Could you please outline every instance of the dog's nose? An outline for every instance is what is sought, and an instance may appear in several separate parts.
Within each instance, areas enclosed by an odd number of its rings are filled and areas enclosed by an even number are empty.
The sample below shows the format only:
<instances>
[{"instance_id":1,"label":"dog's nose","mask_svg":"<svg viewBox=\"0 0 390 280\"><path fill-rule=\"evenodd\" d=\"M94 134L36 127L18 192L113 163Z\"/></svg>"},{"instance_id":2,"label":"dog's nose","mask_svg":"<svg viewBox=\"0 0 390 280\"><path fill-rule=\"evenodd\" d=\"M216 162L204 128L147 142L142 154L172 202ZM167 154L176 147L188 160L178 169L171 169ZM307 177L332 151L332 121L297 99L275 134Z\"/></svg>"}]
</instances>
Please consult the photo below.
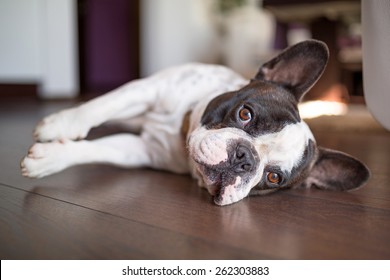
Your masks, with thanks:
<instances>
[{"instance_id":1,"label":"dog's nose","mask_svg":"<svg viewBox=\"0 0 390 280\"><path fill-rule=\"evenodd\" d=\"M239 173L243 173L251 171L253 166L255 165L254 158L254 157L250 149L250 148L247 147L243 145L238 145L236 149L235 154L232 159L231 165L234 172Z\"/></svg>"}]
</instances>

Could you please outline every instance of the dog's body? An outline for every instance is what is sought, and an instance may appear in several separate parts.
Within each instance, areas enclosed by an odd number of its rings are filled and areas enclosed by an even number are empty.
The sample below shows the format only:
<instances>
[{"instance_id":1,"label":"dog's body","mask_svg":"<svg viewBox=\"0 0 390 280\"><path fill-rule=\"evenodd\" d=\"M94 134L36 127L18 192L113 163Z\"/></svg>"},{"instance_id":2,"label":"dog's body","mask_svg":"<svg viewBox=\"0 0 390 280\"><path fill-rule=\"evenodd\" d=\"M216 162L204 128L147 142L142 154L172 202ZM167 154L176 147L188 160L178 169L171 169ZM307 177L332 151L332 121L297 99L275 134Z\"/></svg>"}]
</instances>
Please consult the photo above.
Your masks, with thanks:
<instances>
[{"instance_id":1,"label":"dog's body","mask_svg":"<svg viewBox=\"0 0 390 280\"><path fill-rule=\"evenodd\" d=\"M191 173L214 197L215 204L226 205L240 200L250 194L264 194L281 188L314 185L320 188L348 190L361 186L369 178L369 171L362 163L343 153L317 148L314 138L308 127L300 118L297 106L299 100L317 80L322 73L327 61L328 53L326 46L320 42L311 40L292 47L264 65L254 79L249 82L225 67L199 64L191 64L168 69L148 78L131 82L112 92L73 109L69 109L47 117L37 126L34 135L38 143L34 144L22 162L22 174L29 177L41 177L55 173L73 165L91 163L107 163L129 168L148 167L180 173ZM140 130L140 135L124 134L109 136L91 141L83 140L90 129L108 121L126 119L129 125Z\"/></svg>"}]
</instances>

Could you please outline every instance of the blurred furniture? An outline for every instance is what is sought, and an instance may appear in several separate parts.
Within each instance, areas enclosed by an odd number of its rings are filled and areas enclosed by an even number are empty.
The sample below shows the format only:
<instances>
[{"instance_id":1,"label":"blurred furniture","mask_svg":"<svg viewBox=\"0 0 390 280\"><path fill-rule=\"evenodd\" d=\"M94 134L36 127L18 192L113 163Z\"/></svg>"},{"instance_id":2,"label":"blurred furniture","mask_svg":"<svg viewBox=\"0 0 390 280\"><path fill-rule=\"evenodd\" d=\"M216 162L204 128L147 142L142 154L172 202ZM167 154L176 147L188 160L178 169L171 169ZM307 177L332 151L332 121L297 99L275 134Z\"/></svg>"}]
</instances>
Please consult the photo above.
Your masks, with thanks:
<instances>
[{"instance_id":1,"label":"blurred furniture","mask_svg":"<svg viewBox=\"0 0 390 280\"><path fill-rule=\"evenodd\" d=\"M366 104L372 114L386 129L390 130L390 81L389 77L390 63L390 58L388 52L390 48L390 33L389 29L390 23L390 1L386 0L363 0L362 5L363 35L363 57L364 65L363 69L364 75L364 84Z\"/></svg>"},{"instance_id":2,"label":"blurred furniture","mask_svg":"<svg viewBox=\"0 0 390 280\"><path fill-rule=\"evenodd\" d=\"M139 78L139 57L140 53L139 46L139 1L115 0L110 1L94 0L78 0L79 47L80 83L81 93L103 93L119 86L133 79Z\"/></svg>"},{"instance_id":3,"label":"blurred furniture","mask_svg":"<svg viewBox=\"0 0 390 280\"><path fill-rule=\"evenodd\" d=\"M321 79L306 96L306 99L333 99L326 96L330 94L337 95L336 99L346 100L350 99L349 95L362 95L361 72L361 62L355 62L352 64L345 62L341 63L338 58L339 48L338 36L341 28L341 18L346 16L359 16L360 12L360 0L348 0L342 1L332 0L264 0L263 3L265 8L271 11L275 16L278 22L278 30L276 47L282 48L287 46L287 32L289 25L296 23L302 23L309 26L312 38L323 41L328 45L331 55L326 69Z\"/></svg>"}]
</instances>

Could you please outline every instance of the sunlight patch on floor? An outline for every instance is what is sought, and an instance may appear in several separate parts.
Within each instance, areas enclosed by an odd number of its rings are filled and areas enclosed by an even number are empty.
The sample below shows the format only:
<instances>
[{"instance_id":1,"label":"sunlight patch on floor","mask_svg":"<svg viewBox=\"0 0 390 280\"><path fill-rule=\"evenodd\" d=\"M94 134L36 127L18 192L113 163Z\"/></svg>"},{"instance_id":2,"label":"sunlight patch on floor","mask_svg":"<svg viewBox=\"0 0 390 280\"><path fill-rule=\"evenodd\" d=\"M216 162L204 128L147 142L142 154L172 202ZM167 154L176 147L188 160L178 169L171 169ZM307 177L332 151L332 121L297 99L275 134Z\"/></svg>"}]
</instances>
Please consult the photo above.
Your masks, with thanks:
<instances>
[{"instance_id":1,"label":"sunlight patch on floor","mask_svg":"<svg viewBox=\"0 0 390 280\"><path fill-rule=\"evenodd\" d=\"M304 102L299 104L298 106L301 118L305 119L309 119L316 118L322 116L336 116L343 115L347 114L348 110L347 104L341 102L333 101L310 101Z\"/></svg>"}]
</instances>

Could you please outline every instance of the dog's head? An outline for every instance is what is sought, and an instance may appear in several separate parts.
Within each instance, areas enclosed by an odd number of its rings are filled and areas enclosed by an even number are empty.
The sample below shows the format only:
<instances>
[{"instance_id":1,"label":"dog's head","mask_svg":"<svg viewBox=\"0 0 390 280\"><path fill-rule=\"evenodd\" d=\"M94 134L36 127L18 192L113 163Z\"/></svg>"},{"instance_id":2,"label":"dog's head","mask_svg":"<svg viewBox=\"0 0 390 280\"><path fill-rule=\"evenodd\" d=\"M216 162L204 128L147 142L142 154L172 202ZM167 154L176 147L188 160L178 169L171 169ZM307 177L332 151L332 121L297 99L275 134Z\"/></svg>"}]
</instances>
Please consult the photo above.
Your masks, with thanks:
<instances>
[{"instance_id":1,"label":"dog's head","mask_svg":"<svg viewBox=\"0 0 390 280\"><path fill-rule=\"evenodd\" d=\"M201 119L201 126L192 131L188 139L189 151L203 184L214 197L215 204L227 205L238 201L250 194L263 194L280 189L304 185L309 186L314 185L322 189L349 190L360 186L369 178L369 171L361 162L343 153L317 147L313 136L307 125L301 120L297 106L301 98L318 80L326 66L329 54L326 45L319 41L309 40L290 47L273 59L262 66L256 76L249 84L237 91L224 93L213 99L206 108Z\"/></svg>"}]
</instances>

